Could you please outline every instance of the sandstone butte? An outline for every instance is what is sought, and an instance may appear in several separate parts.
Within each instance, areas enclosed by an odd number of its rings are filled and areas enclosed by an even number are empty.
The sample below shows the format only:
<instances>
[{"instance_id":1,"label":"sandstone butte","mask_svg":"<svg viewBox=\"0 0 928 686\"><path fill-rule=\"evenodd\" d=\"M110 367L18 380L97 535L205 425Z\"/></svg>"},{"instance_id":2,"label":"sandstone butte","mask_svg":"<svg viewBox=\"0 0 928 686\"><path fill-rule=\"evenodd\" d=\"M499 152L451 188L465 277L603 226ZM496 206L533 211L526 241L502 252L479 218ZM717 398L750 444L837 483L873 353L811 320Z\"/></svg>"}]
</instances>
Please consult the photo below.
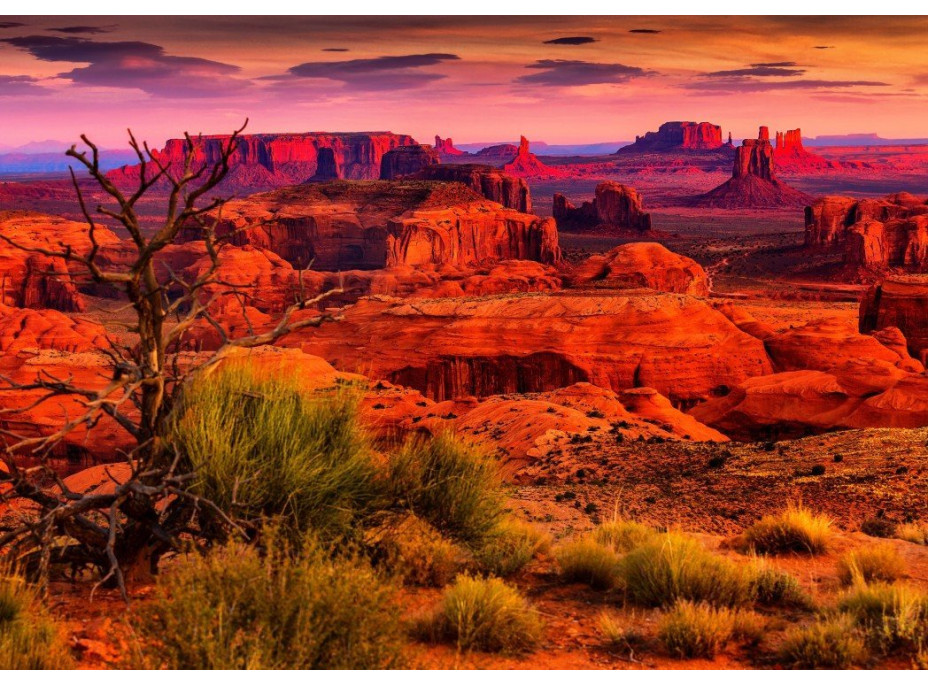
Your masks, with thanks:
<instances>
[{"instance_id":1,"label":"sandstone butte","mask_svg":"<svg viewBox=\"0 0 928 686\"><path fill-rule=\"evenodd\" d=\"M614 248L606 253L592 256L575 268L569 276L569 283L575 287L590 287L616 289L631 288L647 288L664 292L700 296L709 296L709 278L701 266L692 259L672 252L658 243L629 243Z\"/></svg>"},{"instance_id":2,"label":"sandstone butte","mask_svg":"<svg viewBox=\"0 0 928 686\"><path fill-rule=\"evenodd\" d=\"M488 165L470 164L444 164L440 165L428 165L411 178L422 180L463 184L484 197L505 207L527 213L532 213L530 189L524 180L505 173L498 169Z\"/></svg>"},{"instance_id":3,"label":"sandstone butte","mask_svg":"<svg viewBox=\"0 0 928 686\"><path fill-rule=\"evenodd\" d=\"M437 400L508 393L541 392L583 381L619 392L634 387L651 386L679 407L687 407L754 376L773 372L762 342L740 331L728 319L702 301L692 297L646 291L624 295L558 294L504 295L480 299L400 301L388 298L367 298L343 310L341 320L285 337L279 344L299 348L330 361L338 370L355 371L417 389Z\"/></svg>"},{"instance_id":4,"label":"sandstone butte","mask_svg":"<svg viewBox=\"0 0 928 686\"><path fill-rule=\"evenodd\" d=\"M636 136L636 142L622 148L617 152L622 153L664 152L684 150L713 150L723 146L722 133L721 127L707 122L688 122L679 121L663 123L656 132L648 132L643 136Z\"/></svg>"},{"instance_id":5,"label":"sandstone butte","mask_svg":"<svg viewBox=\"0 0 928 686\"><path fill-rule=\"evenodd\" d=\"M74 278L82 275L69 272L73 267L62 260L22 250L5 241L0 241L0 303L16 307L47 308L71 312L83 311L85 304ZM62 246L69 246L77 252L86 253L91 247L86 224L35 212L14 211L0 213L0 233L16 243L27 248L39 248L49 250L62 250ZM108 229L99 226L96 236L99 243L105 246L117 244L120 240Z\"/></svg>"},{"instance_id":6,"label":"sandstone butte","mask_svg":"<svg viewBox=\"0 0 928 686\"><path fill-rule=\"evenodd\" d=\"M928 275L891 276L871 287L863 299L860 306L859 327L861 332L865 333L883 330L889 327L897 327L903 336L909 353L928 366Z\"/></svg>"},{"instance_id":7,"label":"sandstone butte","mask_svg":"<svg viewBox=\"0 0 928 686\"><path fill-rule=\"evenodd\" d=\"M781 170L793 173L812 172L819 170L838 169L842 166L839 162L828 160L817 154L808 151L803 146L801 130L797 128L783 132L777 131L775 141L774 154L777 166Z\"/></svg>"},{"instance_id":8,"label":"sandstone butte","mask_svg":"<svg viewBox=\"0 0 928 686\"><path fill-rule=\"evenodd\" d=\"M643 204L641 196L634 188L612 181L607 181L596 185L593 202L585 202L578 208L569 202L565 196L559 193L554 193L552 213L561 230L594 231L610 233L622 232L643 233L651 230L651 215L643 211Z\"/></svg>"},{"instance_id":9,"label":"sandstone butte","mask_svg":"<svg viewBox=\"0 0 928 686\"><path fill-rule=\"evenodd\" d=\"M229 173L223 185L227 187L249 189L273 188L308 181L317 173L322 149L328 149L332 152L326 162L333 160L339 178L357 180L377 179L380 175L382 157L388 151L400 146L416 145L416 141L408 135L383 132L331 133L325 131L293 134L250 134L240 136L237 149L232 158ZM217 162L222 144L228 140L228 136L210 135L194 138L196 164L210 165ZM176 171L182 166L187 150L185 139L170 139L161 150L154 150L153 154L163 163ZM140 173L140 164L118 168L108 173L108 177L118 184L136 184Z\"/></svg>"},{"instance_id":10,"label":"sandstone butte","mask_svg":"<svg viewBox=\"0 0 928 686\"><path fill-rule=\"evenodd\" d=\"M402 180L391 182L309 184L281 189L226 203L217 232L221 235L237 231L231 241L239 246L250 245L273 252L297 268L327 271L450 264L461 265L516 259L555 263L561 260L555 221L509 209L483 198L461 184ZM197 234L194 228L189 239ZM247 227L264 222L255 228Z\"/></svg>"},{"instance_id":11,"label":"sandstone butte","mask_svg":"<svg viewBox=\"0 0 928 686\"><path fill-rule=\"evenodd\" d=\"M521 178L563 178L570 175L563 170L557 169L544 164L530 151L530 141L521 135L516 155L502 166L503 172Z\"/></svg>"},{"instance_id":12,"label":"sandstone butte","mask_svg":"<svg viewBox=\"0 0 928 686\"><path fill-rule=\"evenodd\" d=\"M817 199L805 209L805 244L814 249L843 246L845 267L860 273L882 273L895 268L911 272L928 272L928 199L907 193L895 193L882 198L857 199L843 196L827 196Z\"/></svg>"},{"instance_id":13,"label":"sandstone butte","mask_svg":"<svg viewBox=\"0 0 928 686\"><path fill-rule=\"evenodd\" d=\"M694 206L730 209L743 208L763 208L796 207L808 204L811 200L810 196L776 179L773 147L770 143L767 127L761 126L758 139L745 139L737 149L731 179L712 190L695 198L693 202Z\"/></svg>"},{"instance_id":14,"label":"sandstone butte","mask_svg":"<svg viewBox=\"0 0 928 686\"><path fill-rule=\"evenodd\" d=\"M428 145L415 145L413 146L401 146L385 153L382 159L379 179L384 180L389 180L411 175L420 171L424 168L441 162L439 153Z\"/></svg>"},{"instance_id":15,"label":"sandstone butte","mask_svg":"<svg viewBox=\"0 0 928 686\"><path fill-rule=\"evenodd\" d=\"M735 438L748 440L764 437L784 437L840 428L893 427L918 427L928 423L928 382L923 365L908 354L899 329L886 329L873 337L858 333L852 325L840 320L821 320L782 332L774 332L734 306L722 306L721 310L742 330L763 341L773 365L774 374L755 377L733 387L727 395L713 398L689 412L700 421L716 428Z\"/></svg>"},{"instance_id":16,"label":"sandstone butte","mask_svg":"<svg viewBox=\"0 0 928 686\"><path fill-rule=\"evenodd\" d=\"M453 141L450 137L443 140L439 135L436 135L434 149L442 156L457 157L468 154L456 148L455 149Z\"/></svg>"}]
</instances>

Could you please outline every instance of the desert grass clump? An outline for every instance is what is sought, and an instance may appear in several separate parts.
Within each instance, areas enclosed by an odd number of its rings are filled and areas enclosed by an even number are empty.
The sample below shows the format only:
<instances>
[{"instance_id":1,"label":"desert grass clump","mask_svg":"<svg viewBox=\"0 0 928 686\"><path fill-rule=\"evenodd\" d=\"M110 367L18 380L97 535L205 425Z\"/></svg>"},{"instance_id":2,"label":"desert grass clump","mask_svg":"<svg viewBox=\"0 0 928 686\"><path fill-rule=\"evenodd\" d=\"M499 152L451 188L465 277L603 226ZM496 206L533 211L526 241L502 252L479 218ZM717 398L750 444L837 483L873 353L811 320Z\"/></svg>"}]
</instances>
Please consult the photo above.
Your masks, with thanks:
<instances>
[{"instance_id":1,"label":"desert grass clump","mask_svg":"<svg viewBox=\"0 0 928 686\"><path fill-rule=\"evenodd\" d=\"M746 530L743 535L746 547L760 554L773 554L796 553L814 555L826 552L831 538L831 520L826 517L815 514L803 507L791 505L779 514L765 516Z\"/></svg>"},{"instance_id":2,"label":"desert grass clump","mask_svg":"<svg viewBox=\"0 0 928 686\"><path fill-rule=\"evenodd\" d=\"M902 584L875 583L867 585L859 585L850 590L839 602L838 608L852 617L857 625L865 634L868 644L874 649L886 653L895 651L916 654L928 645L928 594Z\"/></svg>"},{"instance_id":3,"label":"desert grass clump","mask_svg":"<svg viewBox=\"0 0 928 686\"><path fill-rule=\"evenodd\" d=\"M621 620L613 613L603 611L597 619L597 627L607 647L614 650L632 651L644 641L644 636L635 626L635 619L634 615L626 621Z\"/></svg>"},{"instance_id":4,"label":"desert grass clump","mask_svg":"<svg viewBox=\"0 0 928 686\"><path fill-rule=\"evenodd\" d=\"M189 460L198 477L193 489L217 504L220 508L260 528L262 518L273 517L297 531L313 530L319 537L330 539L352 535L358 531L357 523L376 502L379 494L378 472L368 440L358 421L356 397L345 391L332 396L311 396L294 380L277 375L263 378L243 365L232 365L194 382L187 391L170 429L173 442Z\"/></svg>"},{"instance_id":5,"label":"desert grass clump","mask_svg":"<svg viewBox=\"0 0 928 686\"><path fill-rule=\"evenodd\" d=\"M754 561L750 579L751 589L751 594L756 601L764 605L773 606L783 606L807 609L811 609L814 604L812 599L803 588L795 576L772 567L761 558Z\"/></svg>"},{"instance_id":6,"label":"desert grass clump","mask_svg":"<svg viewBox=\"0 0 928 686\"><path fill-rule=\"evenodd\" d=\"M795 669L846 669L860 665L867 660L868 654L864 642L855 627L853 619L846 615L839 615L820 620L806 627L795 628L788 631L777 654L778 661L782 666Z\"/></svg>"},{"instance_id":7,"label":"desert grass clump","mask_svg":"<svg viewBox=\"0 0 928 686\"><path fill-rule=\"evenodd\" d=\"M541 530L512 516L501 521L473 550L473 556L479 568L484 572L494 576L508 577L522 570L536 555L549 547L550 539Z\"/></svg>"},{"instance_id":8,"label":"desert grass clump","mask_svg":"<svg viewBox=\"0 0 928 686\"><path fill-rule=\"evenodd\" d=\"M750 577L745 569L726 559L707 550L696 539L674 532L661 535L651 542L630 552L621 562L620 572L628 597L634 602L648 606L670 606L680 600L709 603L714 606L736 606L747 602L751 596Z\"/></svg>"},{"instance_id":9,"label":"desert grass clump","mask_svg":"<svg viewBox=\"0 0 928 686\"><path fill-rule=\"evenodd\" d=\"M704 603L696 603L686 600L678 600L663 616L658 627L658 637L670 653L681 658L713 658L717 652L725 646L732 637L734 632L736 612L728 608L720 608Z\"/></svg>"},{"instance_id":10,"label":"desert grass clump","mask_svg":"<svg viewBox=\"0 0 928 686\"><path fill-rule=\"evenodd\" d=\"M394 499L443 533L468 544L480 544L499 526L504 514L504 499L496 461L484 450L449 433L444 433L428 439L418 438L410 439L389 461L389 481Z\"/></svg>"},{"instance_id":11,"label":"desert grass clump","mask_svg":"<svg viewBox=\"0 0 928 686\"><path fill-rule=\"evenodd\" d=\"M611 548L617 553L621 554L626 553L654 539L658 534L653 528L635 521L617 517L601 524L593 532L593 538L596 542Z\"/></svg>"},{"instance_id":12,"label":"desert grass clump","mask_svg":"<svg viewBox=\"0 0 928 686\"><path fill-rule=\"evenodd\" d=\"M0 564L0 670L52 670L73 668L72 658L59 628L49 616L32 587L19 575L10 570L6 565Z\"/></svg>"},{"instance_id":13,"label":"desert grass clump","mask_svg":"<svg viewBox=\"0 0 928 686\"><path fill-rule=\"evenodd\" d=\"M613 588L618 580L619 559L615 552L609 547L589 538L584 538L560 546L555 551L555 556L562 578L569 582L577 582L584 583L597 590L607 590Z\"/></svg>"},{"instance_id":14,"label":"desert grass clump","mask_svg":"<svg viewBox=\"0 0 928 686\"><path fill-rule=\"evenodd\" d=\"M452 642L462 651L474 650L512 653L528 651L537 645L541 636L542 624L537 612L521 595L518 590L497 578L479 578L462 574L445 593L435 614L422 624L421 633L434 640Z\"/></svg>"},{"instance_id":15,"label":"desert grass clump","mask_svg":"<svg viewBox=\"0 0 928 686\"><path fill-rule=\"evenodd\" d=\"M846 585L876 582L893 582L904 576L906 569L905 563L896 549L891 544L883 544L870 547L857 549L844 555L838 562L837 568L839 577L842 583Z\"/></svg>"},{"instance_id":16,"label":"desert grass clump","mask_svg":"<svg viewBox=\"0 0 928 686\"><path fill-rule=\"evenodd\" d=\"M895 533L896 538L921 545L928 545L928 524L912 522L903 524L897 526Z\"/></svg>"},{"instance_id":17,"label":"desert grass clump","mask_svg":"<svg viewBox=\"0 0 928 686\"><path fill-rule=\"evenodd\" d=\"M370 531L369 539L364 542L376 564L402 579L406 585L442 587L451 582L469 561L468 551L441 534L426 522L412 515L402 515L389 518L379 527Z\"/></svg>"},{"instance_id":18,"label":"desert grass clump","mask_svg":"<svg viewBox=\"0 0 928 686\"><path fill-rule=\"evenodd\" d=\"M133 622L140 638L136 666L147 668L194 669L379 669L401 665L402 630L392 590L364 560L354 557L333 557L310 540L294 550L277 544L273 535L264 535L268 548L263 554L254 546L234 544L180 561L164 574L151 601L142 604Z\"/></svg>"}]
</instances>

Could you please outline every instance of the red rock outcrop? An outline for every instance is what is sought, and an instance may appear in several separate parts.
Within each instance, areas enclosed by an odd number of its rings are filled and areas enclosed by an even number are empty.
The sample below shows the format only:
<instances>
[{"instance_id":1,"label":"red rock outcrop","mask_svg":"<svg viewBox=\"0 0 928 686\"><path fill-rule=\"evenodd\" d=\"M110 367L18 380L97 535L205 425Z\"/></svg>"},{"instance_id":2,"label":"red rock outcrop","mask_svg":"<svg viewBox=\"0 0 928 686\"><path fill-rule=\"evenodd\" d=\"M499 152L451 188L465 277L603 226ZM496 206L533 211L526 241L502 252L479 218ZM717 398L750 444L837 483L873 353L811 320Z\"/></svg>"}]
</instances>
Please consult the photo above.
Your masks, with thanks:
<instances>
[{"instance_id":1,"label":"red rock outcrop","mask_svg":"<svg viewBox=\"0 0 928 686\"><path fill-rule=\"evenodd\" d=\"M709 280L703 268L692 259L672 252L658 243L631 243L618 246L605 254L592 256L576 267L569 279L574 287L629 288L647 288L659 291L699 296L709 296Z\"/></svg>"},{"instance_id":2,"label":"red rock outcrop","mask_svg":"<svg viewBox=\"0 0 928 686\"><path fill-rule=\"evenodd\" d=\"M737 149L731 180L696 198L693 204L701 207L732 208L771 208L800 206L810 202L810 196L787 185L776 178L774 168L774 154L766 127L761 127L758 139L745 139Z\"/></svg>"},{"instance_id":3,"label":"red rock outcrop","mask_svg":"<svg viewBox=\"0 0 928 686\"><path fill-rule=\"evenodd\" d=\"M230 164L230 171L223 185L234 188L259 189L273 188L307 181L318 172L321 150L328 149L332 152L340 178L358 180L379 178L382 157L388 151L400 146L416 145L416 141L411 136L386 132L332 133L321 132L297 134L254 134L241 136ZM212 164L218 161L222 145L228 140L228 136L211 135L195 138L195 165ZM164 148L152 152L163 163L176 171L182 166L187 150L186 140L172 139L166 142ZM108 175L115 183L136 184L141 167L134 165L111 171Z\"/></svg>"},{"instance_id":4,"label":"red rock outcrop","mask_svg":"<svg viewBox=\"0 0 928 686\"><path fill-rule=\"evenodd\" d=\"M458 157L466 154L465 152L455 148L451 138L442 139L440 136L436 135L434 148L439 155L443 156Z\"/></svg>"},{"instance_id":5,"label":"red rock outcrop","mask_svg":"<svg viewBox=\"0 0 928 686\"><path fill-rule=\"evenodd\" d=\"M491 166L472 164L453 165L449 164L430 165L414 175L414 179L461 183L490 200L506 207L531 214L532 206L529 187L524 180L509 175Z\"/></svg>"},{"instance_id":6,"label":"red rock outcrop","mask_svg":"<svg viewBox=\"0 0 928 686\"><path fill-rule=\"evenodd\" d=\"M837 169L841 167L840 163L826 159L820 155L810 152L803 147L801 131L799 128L783 132L777 131L774 152L778 168L790 172L807 172L826 169Z\"/></svg>"},{"instance_id":7,"label":"red rock outcrop","mask_svg":"<svg viewBox=\"0 0 928 686\"><path fill-rule=\"evenodd\" d=\"M648 132L643 136L636 136L636 142L620 149L618 153L661 152L688 150L708 150L720 148L723 144L721 127L707 122L684 122L680 121L663 123L656 132Z\"/></svg>"},{"instance_id":8,"label":"red rock outcrop","mask_svg":"<svg viewBox=\"0 0 928 686\"><path fill-rule=\"evenodd\" d=\"M326 182L336 180L341 178L337 160L334 151L330 148L325 147L319 149L318 154L316 171L309 180L312 182ZM385 155L390 153L388 151Z\"/></svg>"},{"instance_id":9,"label":"red rock outcrop","mask_svg":"<svg viewBox=\"0 0 928 686\"><path fill-rule=\"evenodd\" d=\"M271 251L299 269L326 271L451 264L462 265L496 262L509 259L528 259L552 264L560 260L555 222L510 209L489 201L458 183L441 183L406 180L355 185L343 182L289 187L230 202L225 207L217 232L222 235L235 232L230 242ZM197 236L195 227L187 238ZM497 177L501 184L510 177Z\"/></svg>"},{"instance_id":10,"label":"red rock outcrop","mask_svg":"<svg viewBox=\"0 0 928 686\"><path fill-rule=\"evenodd\" d=\"M859 328L862 333L878 332L889 327L898 328L904 336L909 351L913 357L928 365L928 276L895 276L871 287L861 302L859 321Z\"/></svg>"},{"instance_id":11,"label":"red rock outcrop","mask_svg":"<svg viewBox=\"0 0 928 686\"><path fill-rule=\"evenodd\" d=\"M499 162L513 159L519 153L519 146L512 144L506 143L504 144L497 144L483 148L474 154L475 157L480 157Z\"/></svg>"},{"instance_id":12,"label":"red rock outcrop","mask_svg":"<svg viewBox=\"0 0 928 686\"><path fill-rule=\"evenodd\" d=\"M438 152L429 146L423 145L403 146L387 152L383 157L381 164L380 180L390 180L414 174L431 165L439 164L441 160Z\"/></svg>"},{"instance_id":13,"label":"red rock outcrop","mask_svg":"<svg viewBox=\"0 0 928 686\"><path fill-rule=\"evenodd\" d=\"M561 194L554 194L552 215L562 230L593 230L601 232L629 231L637 233L646 232L651 229L651 215L643 211L641 195L633 188L613 181L605 181L596 186L593 203L585 202L577 209Z\"/></svg>"},{"instance_id":14,"label":"red rock outcrop","mask_svg":"<svg viewBox=\"0 0 928 686\"><path fill-rule=\"evenodd\" d=\"M687 406L752 377L773 372L762 343L738 330L728 319L698 299L671 294L585 295L568 293L554 295L536 294L475 299L421 300L406 302L387 299L364 299L344 310L342 320L289 336L278 342L320 356L342 370L364 369L367 374L417 389L436 399L546 391L584 381L617 391L644 386L653 387L678 405Z\"/></svg>"},{"instance_id":15,"label":"red rock outcrop","mask_svg":"<svg viewBox=\"0 0 928 686\"><path fill-rule=\"evenodd\" d=\"M63 245L69 246L78 254L84 254L92 248L86 223L69 221L63 218L32 212L13 211L0 213L0 232L25 250L17 247L6 241L0 241L0 302L17 307L36 308L48 308L69 312L84 311L84 302L74 278L82 274L72 274L73 264L66 263L63 259L49 257L28 251L32 248L60 251ZM96 237L101 246L113 246L121 241L105 227L97 226Z\"/></svg>"},{"instance_id":16,"label":"red rock outcrop","mask_svg":"<svg viewBox=\"0 0 928 686\"><path fill-rule=\"evenodd\" d=\"M530 150L530 142L522 135L516 156L502 166L503 172L522 178L561 178L567 175L562 170L556 169L542 163Z\"/></svg>"}]
</instances>

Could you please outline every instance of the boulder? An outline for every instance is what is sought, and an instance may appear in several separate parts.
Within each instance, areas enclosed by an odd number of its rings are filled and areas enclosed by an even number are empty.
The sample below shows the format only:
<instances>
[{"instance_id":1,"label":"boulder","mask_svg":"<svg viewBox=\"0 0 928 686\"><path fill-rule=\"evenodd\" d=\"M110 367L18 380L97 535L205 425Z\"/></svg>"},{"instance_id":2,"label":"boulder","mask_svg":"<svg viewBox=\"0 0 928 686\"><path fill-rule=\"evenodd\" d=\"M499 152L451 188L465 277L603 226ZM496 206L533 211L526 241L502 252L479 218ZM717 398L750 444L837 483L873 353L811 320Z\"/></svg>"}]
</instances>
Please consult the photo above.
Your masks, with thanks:
<instances>
[{"instance_id":1,"label":"boulder","mask_svg":"<svg viewBox=\"0 0 928 686\"><path fill-rule=\"evenodd\" d=\"M648 288L659 291L700 296L709 296L709 280L703 268L692 259L672 252L658 243L628 243L617 247L604 254L592 256L576 267L569 279L571 284L576 287L627 288Z\"/></svg>"}]
</instances>

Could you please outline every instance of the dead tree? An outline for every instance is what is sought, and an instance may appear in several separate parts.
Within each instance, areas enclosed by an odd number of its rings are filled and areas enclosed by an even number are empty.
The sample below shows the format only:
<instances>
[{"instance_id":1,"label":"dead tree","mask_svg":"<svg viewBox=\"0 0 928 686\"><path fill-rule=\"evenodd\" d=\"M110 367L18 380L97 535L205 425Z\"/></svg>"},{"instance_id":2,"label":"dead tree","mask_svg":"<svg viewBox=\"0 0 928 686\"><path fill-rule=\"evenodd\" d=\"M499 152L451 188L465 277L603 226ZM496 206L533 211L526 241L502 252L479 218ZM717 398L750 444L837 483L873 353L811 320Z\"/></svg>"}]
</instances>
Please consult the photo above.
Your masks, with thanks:
<instances>
[{"instance_id":1,"label":"dead tree","mask_svg":"<svg viewBox=\"0 0 928 686\"><path fill-rule=\"evenodd\" d=\"M189 460L166 444L165 434L168 418L189 378L213 367L233 349L271 343L285 334L335 318L330 312L294 319L294 315L341 291L340 287L308 298L302 289L302 271L298 295L273 328L234 339L210 313L211 300L204 295L219 284L226 293L238 293L243 284L225 284L217 278L221 247L232 235L216 235L226 198L212 196L228 172L243 126L222 142L216 163L198 163L199 141L187 134L184 165L171 167L129 132L129 144L138 157L139 180L131 193L122 191L101 169L98 149L85 135L80 138L90 151L67 150L113 206L98 205L92 213L73 168L70 175L86 225L90 248L80 252L65 244L55 249L22 246L5 236L0 238L26 252L64 260L68 267L95 283L119 290L135 313L135 346L112 343L104 352L111 362L110 379L103 389L85 388L45 372L26 385L0 376L7 389L38 392L41 397L28 408L1 411L12 414L66 396L79 399L84 412L68 420L51 435L25 437L5 430L6 445L0 459L0 503L18 498L29 503L20 522L0 529L0 553L10 554L44 573L53 561L98 567L103 581L114 581L125 594L125 572L144 563L153 565L164 552L180 548L183 541L208 538L241 528L228 514L190 490L194 476ZM126 455L131 475L103 493L85 494L72 492L47 463L51 449L77 428L94 426L106 414L134 439L134 449ZM157 257L183 232L197 234L210 260L210 268L191 282L175 274L159 280L155 266ZM117 268L102 261L96 215L112 220L128 234L132 248L128 266ZM218 332L222 344L210 357L187 364L179 362L181 340L192 325L206 321ZM164 220L146 231L136 207L152 190L166 193ZM27 468L19 464L21 455L28 454L39 464Z\"/></svg>"}]
</instances>

